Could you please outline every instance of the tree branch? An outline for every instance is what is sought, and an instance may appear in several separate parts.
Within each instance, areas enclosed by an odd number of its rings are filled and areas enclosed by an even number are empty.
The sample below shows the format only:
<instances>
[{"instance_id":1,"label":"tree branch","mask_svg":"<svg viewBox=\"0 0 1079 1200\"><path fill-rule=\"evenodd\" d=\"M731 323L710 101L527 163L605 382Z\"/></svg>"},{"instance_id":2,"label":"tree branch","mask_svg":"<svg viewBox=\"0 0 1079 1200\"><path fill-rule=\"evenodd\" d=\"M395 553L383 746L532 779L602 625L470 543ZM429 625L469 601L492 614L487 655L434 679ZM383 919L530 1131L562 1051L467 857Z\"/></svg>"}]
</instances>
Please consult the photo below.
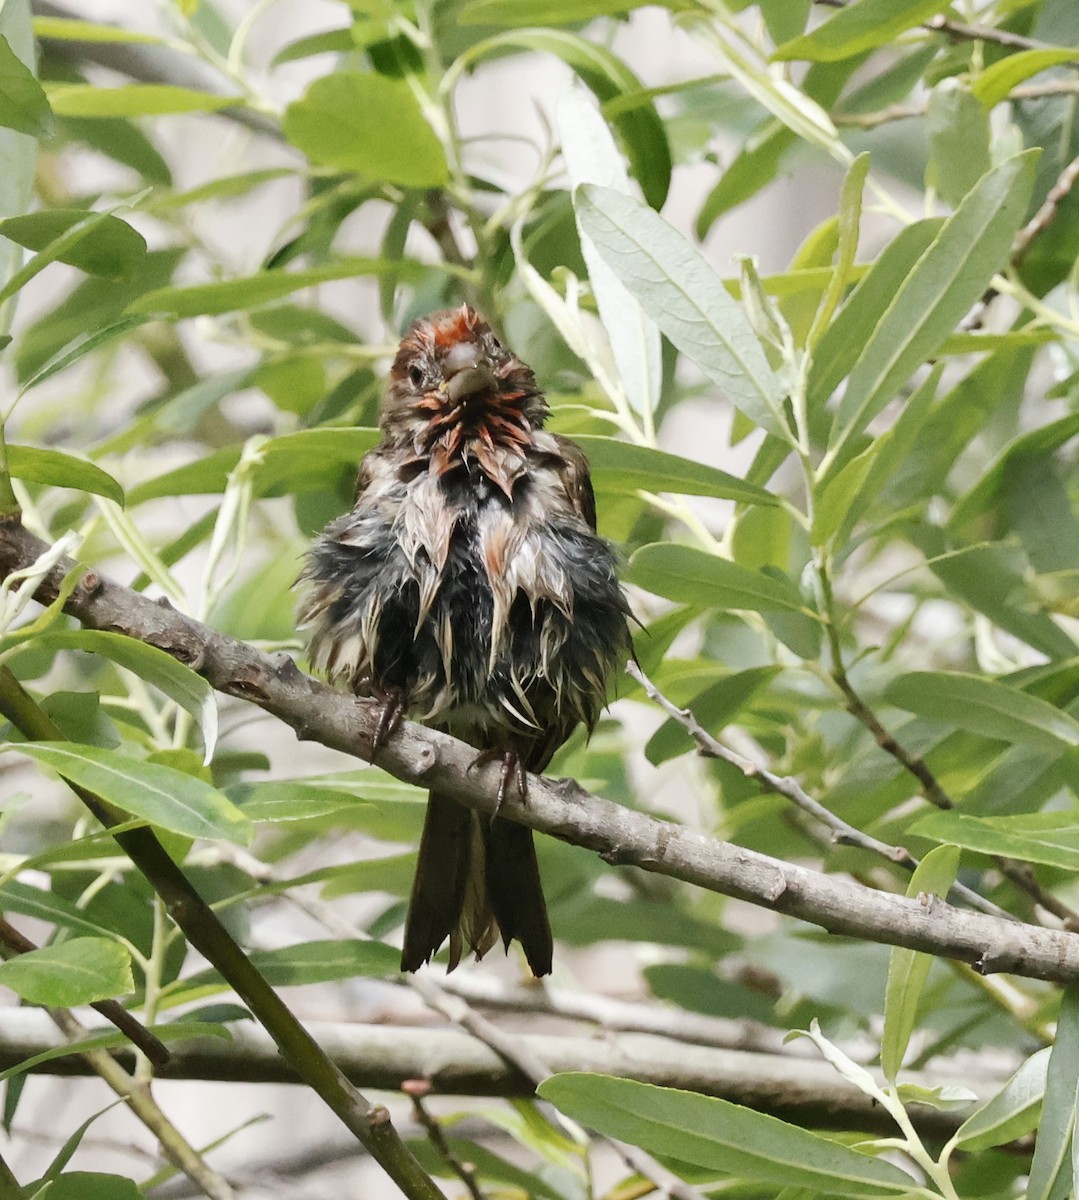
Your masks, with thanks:
<instances>
[{"instance_id":1,"label":"tree branch","mask_svg":"<svg viewBox=\"0 0 1079 1200\"><path fill-rule=\"evenodd\" d=\"M824 1061L797 1055L770 1055L697 1046L687 1055L685 1043L651 1034L621 1034L603 1037L513 1033L523 1052L543 1059L549 1072L592 1071L715 1096L815 1128L843 1128L894 1133L894 1122L869 1097L845 1081ZM480 1039L457 1029L309 1022L311 1032L357 1088L400 1092L409 1079L430 1083L431 1094L525 1098L534 1095L534 1082ZM251 1021L231 1024L232 1041L210 1038L172 1042L170 1078L262 1083L298 1083L303 1081L282 1057L270 1036ZM0 1069L6 1069L35 1054L66 1044L41 1011L30 1008L0 1009ZM1000 1089L1007 1074L976 1074L950 1066L933 1071L905 1072L902 1079L930 1088L962 1083L984 1100ZM969 1112L945 1113L917 1105L917 1125L927 1136L950 1136ZM83 1075L90 1070L76 1053L69 1057L50 1060L37 1069L41 1073ZM130 1051L114 1051L117 1058L132 1062Z\"/></svg>"},{"instance_id":2,"label":"tree branch","mask_svg":"<svg viewBox=\"0 0 1079 1200\"><path fill-rule=\"evenodd\" d=\"M960 959L983 973L1008 972L1063 984L1079 982L1079 936L957 909L936 898L907 899L723 842L590 794L574 781L529 776L528 801L506 800L501 815L595 852L612 864L632 865L819 925L827 931ZM88 571L63 606L87 627L119 632L157 646L193 668L223 693L247 699L289 724L299 736L354 755L369 752L378 720L378 704L340 693L300 672L287 653L269 656L178 613L167 601L157 603ZM405 721L381 750L378 763L401 780L447 793L475 811L494 813L500 765L475 766L476 751L446 734ZM0 522L0 575L31 565L49 547L14 521ZM56 599L63 578L76 564L63 559L43 580L36 594L45 603Z\"/></svg>"}]
</instances>

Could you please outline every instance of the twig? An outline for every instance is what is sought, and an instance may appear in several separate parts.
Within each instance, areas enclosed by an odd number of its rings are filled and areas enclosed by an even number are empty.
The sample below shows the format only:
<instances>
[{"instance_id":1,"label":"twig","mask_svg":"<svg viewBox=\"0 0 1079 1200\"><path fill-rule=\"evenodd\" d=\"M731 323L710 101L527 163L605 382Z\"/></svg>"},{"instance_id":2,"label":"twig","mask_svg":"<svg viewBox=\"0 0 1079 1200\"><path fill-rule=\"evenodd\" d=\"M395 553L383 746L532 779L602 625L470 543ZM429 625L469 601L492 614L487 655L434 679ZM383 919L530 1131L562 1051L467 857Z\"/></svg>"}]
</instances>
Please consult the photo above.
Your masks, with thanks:
<instances>
[{"instance_id":1,"label":"twig","mask_svg":"<svg viewBox=\"0 0 1079 1200\"><path fill-rule=\"evenodd\" d=\"M409 1080L403 1086L403 1091L411 1098L415 1119L423 1127L436 1150L448 1167L461 1181L474 1200L486 1200L478 1182L474 1166L459 1159L450 1146L441 1125L423 1102L423 1097L431 1092L431 1085L424 1080Z\"/></svg>"},{"instance_id":2,"label":"twig","mask_svg":"<svg viewBox=\"0 0 1079 1200\"><path fill-rule=\"evenodd\" d=\"M954 908L942 900L929 905L730 844L590 794L575 781L528 776L528 802L507 798L501 815L600 854L607 862L632 865L811 922L833 932L960 959L984 973L1005 972L1062 983L1079 982L1079 935ZM65 601L63 608L89 628L109 629L155 645L194 669L222 693L247 699L286 722L301 736L355 756L370 747L378 722L378 704L336 691L302 673L287 654L268 655L90 571ZM405 721L380 749L379 765L401 780L441 791L480 813L493 813L500 774L497 763L475 768L475 749L442 732ZM0 523L0 575L34 563L48 547L14 520ZM37 587L36 598L50 603L75 563L63 558ZM334 1084L335 1099L355 1118L344 1093ZM231 965L238 950L229 938L225 961ZM224 952L216 931L211 954ZM161 869L177 872L166 854ZM296 1025L306 1054L309 1040ZM190 928L201 937L201 919ZM185 898L191 890L180 872ZM290 1031L296 1022L285 1009ZM185 900L176 896L183 917Z\"/></svg>"},{"instance_id":3,"label":"twig","mask_svg":"<svg viewBox=\"0 0 1079 1200\"><path fill-rule=\"evenodd\" d=\"M829 114L835 125L869 130L896 121L926 116L928 111L928 102L906 104L895 104L882 109L864 113L838 111ZM1060 95L1074 95L1079 93L1079 79L1059 79L1050 82L1017 86L1008 95L1008 100L1017 101L1037 99Z\"/></svg>"},{"instance_id":4,"label":"twig","mask_svg":"<svg viewBox=\"0 0 1079 1200\"><path fill-rule=\"evenodd\" d=\"M985 41L1010 48L1023 50L1036 49L1054 49L1050 44L989 26L966 24L950 20L941 13L920 24L920 28L932 33L942 33L955 41ZM814 0L820 6L840 9L847 7L847 0Z\"/></svg>"},{"instance_id":5,"label":"twig","mask_svg":"<svg viewBox=\"0 0 1079 1200\"><path fill-rule=\"evenodd\" d=\"M667 698L633 661L627 665L627 672L643 686L647 695L687 731L696 743L700 754L725 761L736 768L748 779L757 780L764 790L782 795L832 831L833 841L862 848L880 856L910 872L917 868L920 860L905 848L888 844L852 826L812 797L793 778L778 775L731 750L704 729L690 709L680 708ZM956 883L950 892L976 909L1004 919L1015 920L1014 916L964 885Z\"/></svg>"},{"instance_id":6,"label":"twig","mask_svg":"<svg viewBox=\"0 0 1079 1200\"><path fill-rule=\"evenodd\" d=\"M234 1200L234 1192L228 1183L184 1137L156 1103L148 1085L139 1082L107 1050L90 1050L77 1051L79 1057L99 1076L114 1093L123 1099L133 1114L156 1138L165 1157L179 1170L201 1188L204 1194L214 1200ZM90 1031L68 1010L48 1008L48 1017L70 1043L85 1039ZM27 1045L20 1048L20 1059L30 1056L35 1052ZM15 1011L30 1013L34 1009L20 1009Z\"/></svg>"},{"instance_id":7,"label":"twig","mask_svg":"<svg viewBox=\"0 0 1079 1200\"><path fill-rule=\"evenodd\" d=\"M194 947L217 968L274 1039L284 1057L376 1159L409 1200L443 1200L440 1191L400 1139L384 1106L372 1104L348 1082L256 969L148 827L115 834L117 842L163 900L171 916ZM30 740L66 740L62 731L29 695L6 666L0 665L0 712ZM95 794L68 781L69 787L106 827L120 823L123 816Z\"/></svg>"},{"instance_id":8,"label":"twig","mask_svg":"<svg viewBox=\"0 0 1079 1200\"><path fill-rule=\"evenodd\" d=\"M504 1012L542 1014L599 1025L604 1031L656 1033L691 1044L790 1056L810 1056L812 1051L796 1042L786 1042L783 1031L752 1020L737 1020L710 1016L663 1005L632 1003L594 994L575 992L548 986L507 989L487 975L457 974L440 981L442 989L482 1007Z\"/></svg>"},{"instance_id":9,"label":"twig","mask_svg":"<svg viewBox=\"0 0 1079 1200\"><path fill-rule=\"evenodd\" d=\"M91 1003L91 1007L108 1020L142 1051L155 1069L159 1071L166 1068L171 1057L166 1046L115 1000L108 999ZM37 945L27 938L4 918L0 916L0 941L12 954L21 955L38 949Z\"/></svg>"},{"instance_id":10,"label":"twig","mask_svg":"<svg viewBox=\"0 0 1079 1200\"><path fill-rule=\"evenodd\" d=\"M955 809L954 803L923 758L909 753L885 727L854 688L846 672L835 621L830 618L826 623L826 631L832 659L831 678L845 699L848 712L872 734L880 749L892 757L920 783L924 799L942 810ZM1079 931L1079 914L1042 887L1030 865L1007 857L992 855L989 859L1012 883L1043 909L1063 922L1070 932ZM822 569L818 573L826 609L831 612L834 607L832 584L828 571Z\"/></svg>"}]
</instances>

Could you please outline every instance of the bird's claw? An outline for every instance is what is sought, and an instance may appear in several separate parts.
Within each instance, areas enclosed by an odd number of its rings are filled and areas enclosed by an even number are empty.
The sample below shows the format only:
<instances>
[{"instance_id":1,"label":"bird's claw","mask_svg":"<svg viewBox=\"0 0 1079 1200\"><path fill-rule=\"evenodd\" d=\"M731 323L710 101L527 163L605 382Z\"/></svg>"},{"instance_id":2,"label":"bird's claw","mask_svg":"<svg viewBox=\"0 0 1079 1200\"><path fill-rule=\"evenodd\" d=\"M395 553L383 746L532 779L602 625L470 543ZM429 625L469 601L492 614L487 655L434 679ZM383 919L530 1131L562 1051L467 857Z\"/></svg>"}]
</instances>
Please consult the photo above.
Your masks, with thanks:
<instances>
[{"instance_id":1,"label":"bird's claw","mask_svg":"<svg viewBox=\"0 0 1079 1200\"><path fill-rule=\"evenodd\" d=\"M373 761L379 752L398 727L406 707L404 697L400 692L395 691L387 694L381 698L376 727L371 740L371 760Z\"/></svg>"},{"instance_id":2,"label":"bird's claw","mask_svg":"<svg viewBox=\"0 0 1079 1200\"><path fill-rule=\"evenodd\" d=\"M492 822L498 816L507 796L511 780L516 782L519 798L523 803L527 803L527 773L520 757L515 750L500 751L495 749L485 749L479 753L470 766L469 770L476 769L498 760L501 765L498 787L494 809L491 816Z\"/></svg>"}]
</instances>

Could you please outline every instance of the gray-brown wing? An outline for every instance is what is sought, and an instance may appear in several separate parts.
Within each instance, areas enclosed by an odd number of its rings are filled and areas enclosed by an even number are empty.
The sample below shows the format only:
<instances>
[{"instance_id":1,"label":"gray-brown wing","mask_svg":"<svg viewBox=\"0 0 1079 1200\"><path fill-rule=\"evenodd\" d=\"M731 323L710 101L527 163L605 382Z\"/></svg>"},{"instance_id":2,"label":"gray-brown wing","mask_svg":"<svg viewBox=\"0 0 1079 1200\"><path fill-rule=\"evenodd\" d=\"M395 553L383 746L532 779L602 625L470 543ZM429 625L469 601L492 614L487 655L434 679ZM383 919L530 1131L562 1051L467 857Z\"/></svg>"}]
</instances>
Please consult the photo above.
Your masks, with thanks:
<instances>
[{"instance_id":1,"label":"gray-brown wing","mask_svg":"<svg viewBox=\"0 0 1079 1200\"><path fill-rule=\"evenodd\" d=\"M560 463L557 468L567 495L574 509L594 532L597 527L596 504L588 460L579 446L571 440L560 435L550 434L556 444Z\"/></svg>"}]
</instances>

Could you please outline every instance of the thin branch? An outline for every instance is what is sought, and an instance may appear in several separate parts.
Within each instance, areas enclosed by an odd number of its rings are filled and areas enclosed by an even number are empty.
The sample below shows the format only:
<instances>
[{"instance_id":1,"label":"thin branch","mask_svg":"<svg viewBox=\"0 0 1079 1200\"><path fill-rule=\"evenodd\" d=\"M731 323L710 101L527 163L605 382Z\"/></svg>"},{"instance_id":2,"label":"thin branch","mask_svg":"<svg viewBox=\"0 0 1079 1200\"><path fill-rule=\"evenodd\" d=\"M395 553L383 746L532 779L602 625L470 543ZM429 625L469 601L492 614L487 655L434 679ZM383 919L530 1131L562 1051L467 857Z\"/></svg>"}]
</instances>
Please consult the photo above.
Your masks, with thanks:
<instances>
[{"instance_id":1,"label":"thin branch","mask_svg":"<svg viewBox=\"0 0 1079 1200\"><path fill-rule=\"evenodd\" d=\"M152 1034L127 1010L114 1000L104 1000L91 1003L91 1007L108 1020L138 1047L157 1071L165 1070L170 1060L169 1050L157 1037ZM20 955L37 950L38 946L0 916L0 942L11 954Z\"/></svg>"},{"instance_id":2,"label":"thin branch","mask_svg":"<svg viewBox=\"0 0 1079 1200\"><path fill-rule=\"evenodd\" d=\"M927 116L928 102L907 104L895 104L882 109L864 113L838 111L829 114L835 125L870 130L891 122ZM1074 95L1079 93L1079 79L1057 79L1047 83L1020 85L1010 91L1007 98L1012 101L1039 99L1060 95Z\"/></svg>"},{"instance_id":3,"label":"thin branch","mask_svg":"<svg viewBox=\"0 0 1079 1200\"><path fill-rule=\"evenodd\" d=\"M1036 49L1042 50L1059 48L1046 43L990 26L966 24L948 19L941 13L920 24L920 28L933 33L942 33L954 41L984 41L1010 48L1022 50ZM819 6L839 9L847 8L847 0L814 0Z\"/></svg>"},{"instance_id":4,"label":"thin branch","mask_svg":"<svg viewBox=\"0 0 1079 1200\"><path fill-rule=\"evenodd\" d=\"M722 1098L809 1127L894 1132L894 1123L871 1100L819 1059L696 1047L689 1054L684 1043L650 1034L619 1034L602 1037L513 1032L510 1036L523 1050L545 1060L545 1075L570 1071L602 1073ZM309 1027L356 1086L371 1090L400 1091L407 1080L423 1079L432 1085L432 1094L483 1097L528 1098L535 1094L535 1083L482 1041L455 1028L313 1021ZM303 1083L263 1028L249 1021L230 1024L231 1041L209 1038L174 1043L171 1078L257 1083ZM0 1008L0 1071L30 1056L68 1044L39 1009ZM966 1084L982 1099L997 1093L1015 1064L991 1072L964 1064L939 1064L931 1071L904 1073L904 1081L930 1088ZM917 1123L927 1136L950 1136L967 1115L917 1108ZM36 1071L54 1075L90 1075L87 1064L74 1055L45 1062ZM133 1063L132 1051L115 1051L121 1063Z\"/></svg>"},{"instance_id":5,"label":"thin branch","mask_svg":"<svg viewBox=\"0 0 1079 1200\"><path fill-rule=\"evenodd\" d=\"M786 1042L784 1032L756 1021L714 1017L665 1005L633 1003L595 994L574 992L549 986L508 989L486 974L462 974L458 972L439 982L442 989L485 1009L533 1015L542 1014L569 1020L591 1022L606 1032L637 1032L661 1034L689 1044L799 1057L812 1055L812 1051L800 1042Z\"/></svg>"},{"instance_id":6,"label":"thin branch","mask_svg":"<svg viewBox=\"0 0 1079 1200\"><path fill-rule=\"evenodd\" d=\"M479 1185L474 1165L459 1159L448 1142L441 1125L423 1102L423 1097L431 1091L431 1086L424 1081L414 1080L405 1082L403 1089L412 1101L414 1116L426 1132L434 1148L449 1168L462 1182L473 1200L487 1200Z\"/></svg>"},{"instance_id":7,"label":"thin branch","mask_svg":"<svg viewBox=\"0 0 1079 1200\"><path fill-rule=\"evenodd\" d=\"M919 860L905 848L888 844L852 826L809 795L794 778L778 775L726 747L704 729L690 709L680 708L667 698L633 661L627 665L627 672L643 686L647 695L688 732L695 742L701 755L722 760L735 767L748 779L758 781L763 789L783 796L832 831L832 840L837 843L856 846L878 855L910 872L917 868ZM1010 921L1017 918L964 885L954 884L951 893L978 910Z\"/></svg>"},{"instance_id":8,"label":"thin branch","mask_svg":"<svg viewBox=\"0 0 1079 1200\"><path fill-rule=\"evenodd\" d=\"M930 903L870 889L855 882L733 845L592 795L573 780L529 776L527 803L507 798L501 815L598 853L609 863L632 865L811 922L831 932L961 959L984 973L1007 972L1059 983L1079 982L1079 935L957 909L940 900ZM195 670L223 693L249 700L288 723L301 736L353 755L369 752L378 721L378 704L336 691L302 673L286 653L268 655L91 572L85 573L63 607L88 627L120 632L159 647ZM478 812L494 813L500 770L498 763L476 767L474 749L444 733L405 721L380 750L379 765L406 782L442 791ZM0 575L36 562L48 546L14 521L0 522ZM76 564L64 559L40 583L36 596L45 603L55 600L64 577ZM168 866L191 890L166 854ZM210 950L220 954L220 932ZM309 1042L298 1025L295 1036Z\"/></svg>"},{"instance_id":9,"label":"thin branch","mask_svg":"<svg viewBox=\"0 0 1079 1200\"><path fill-rule=\"evenodd\" d=\"M163 1154L173 1165L197 1185L210 1200L234 1200L234 1192L228 1183L185 1138L157 1104L148 1086L138 1080L109 1052L99 1049L78 1051L78 1058L88 1071L99 1076L114 1093L123 1099L133 1114L156 1138ZM86 1038L90 1031L68 1010L51 1008L46 1010L48 1018L62 1034L65 1043L77 1042ZM19 1052L19 1061L23 1061L35 1052L24 1045ZM14 1009L15 1012L39 1015L36 1009Z\"/></svg>"}]
</instances>

